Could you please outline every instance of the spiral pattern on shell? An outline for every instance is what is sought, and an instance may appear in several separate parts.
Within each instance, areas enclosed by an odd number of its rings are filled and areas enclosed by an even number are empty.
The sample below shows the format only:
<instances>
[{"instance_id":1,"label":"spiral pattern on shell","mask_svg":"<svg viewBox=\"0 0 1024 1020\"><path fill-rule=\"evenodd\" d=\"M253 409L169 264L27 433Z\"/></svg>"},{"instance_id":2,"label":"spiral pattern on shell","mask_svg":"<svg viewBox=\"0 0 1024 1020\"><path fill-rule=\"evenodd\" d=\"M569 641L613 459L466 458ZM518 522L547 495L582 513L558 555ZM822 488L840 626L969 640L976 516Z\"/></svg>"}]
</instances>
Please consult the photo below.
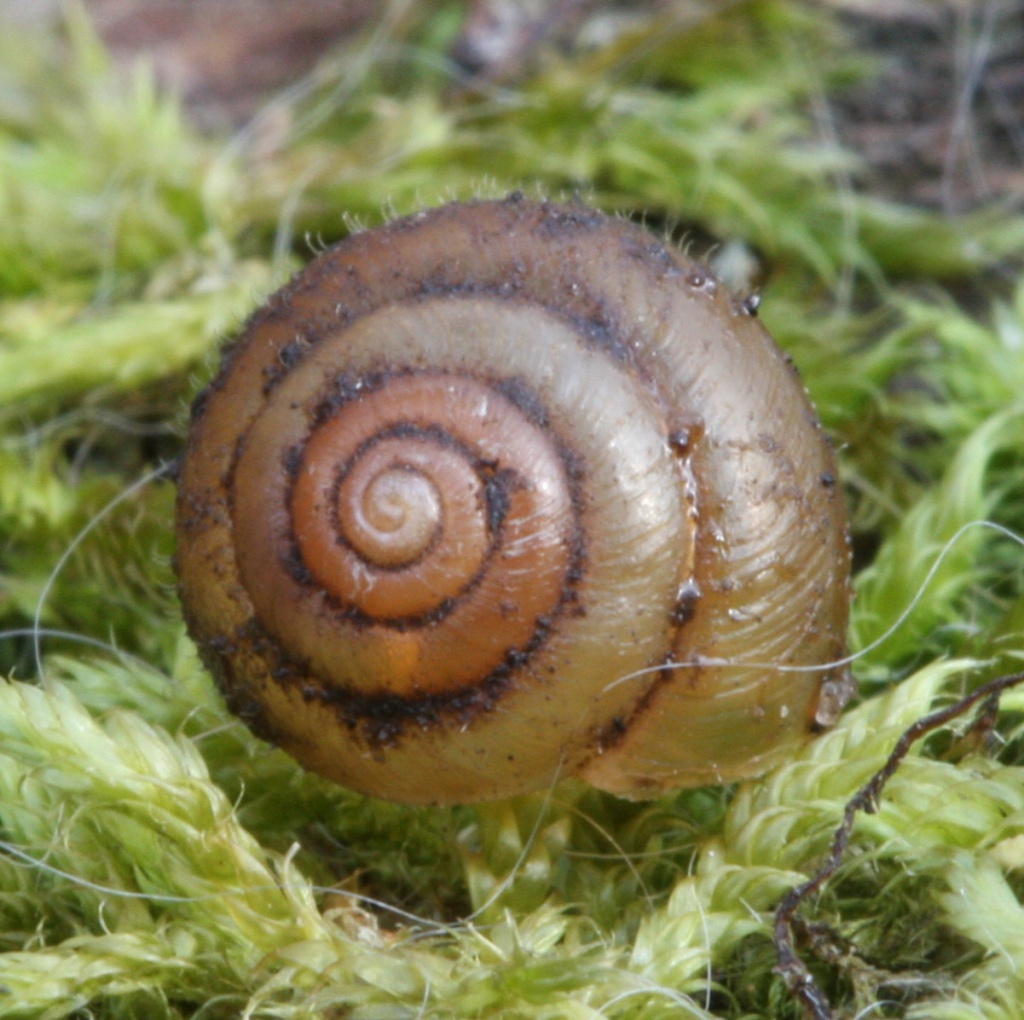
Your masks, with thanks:
<instances>
[{"instance_id":1,"label":"spiral pattern on shell","mask_svg":"<svg viewBox=\"0 0 1024 1020\"><path fill-rule=\"evenodd\" d=\"M704 270L635 226L575 205L526 202L514 196L505 201L450 205L354 236L323 254L257 313L226 352L221 372L197 401L180 479L177 563L184 611L192 634L235 711L308 767L360 791L409 802L470 802L536 789L571 773L625 796L749 775L839 709L843 674L826 666L844 654L849 564L845 522L831 451L795 372L754 317Z\"/></svg>"}]
</instances>

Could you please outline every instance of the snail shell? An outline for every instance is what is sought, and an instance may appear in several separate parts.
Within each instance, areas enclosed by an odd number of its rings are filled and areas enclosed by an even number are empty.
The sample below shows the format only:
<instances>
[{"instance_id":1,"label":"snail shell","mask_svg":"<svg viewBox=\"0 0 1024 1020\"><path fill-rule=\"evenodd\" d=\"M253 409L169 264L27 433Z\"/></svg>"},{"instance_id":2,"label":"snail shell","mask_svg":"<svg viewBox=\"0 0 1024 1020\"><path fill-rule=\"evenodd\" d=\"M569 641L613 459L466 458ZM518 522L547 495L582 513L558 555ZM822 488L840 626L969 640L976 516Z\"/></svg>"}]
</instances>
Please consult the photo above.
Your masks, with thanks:
<instances>
[{"instance_id":1,"label":"snail shell","mask_svg":"<svg viewBox=\"0 0 1024 1020\"><path fill-rule=\"evenodd\" d=\"M177 566L188 627L234 711L306 766L352 788L390 799L422 803L472 802L534 790L570 773L630 798L752 774L839 710L846 676L826 665L843 656L848 607L849 546L832 453L796 373L755 318L702 269L639 228L581 206L528 202L513 196L504 201L448 205L352 237L326 252L258 311L226 353L220 374L197 400L180 475Z\"/></svg>"}]
</instances>

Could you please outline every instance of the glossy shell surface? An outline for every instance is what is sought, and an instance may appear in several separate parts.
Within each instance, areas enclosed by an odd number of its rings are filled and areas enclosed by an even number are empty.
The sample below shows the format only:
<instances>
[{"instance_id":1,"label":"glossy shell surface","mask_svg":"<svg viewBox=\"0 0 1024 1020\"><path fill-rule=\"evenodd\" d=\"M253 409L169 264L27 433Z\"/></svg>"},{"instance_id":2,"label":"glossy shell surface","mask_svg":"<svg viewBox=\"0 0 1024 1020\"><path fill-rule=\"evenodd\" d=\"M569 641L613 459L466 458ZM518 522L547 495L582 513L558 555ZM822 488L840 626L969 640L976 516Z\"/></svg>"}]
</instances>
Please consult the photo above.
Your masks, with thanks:
<instances>
[{"instance_id":1,"label":"glossy shell surface","mask_svg":"<svg viewBox=\"0 0 1024 1020\"><path fill-rule=\"evenodd\" d=\"M226 352L220 373L197 400L180 476L177 562L184 611L193 637L235 712L309 768L365 793L416 803L481 801L539 788L570 774L631 798L753 774L835 714L844 697L845 673L827 666L845 653L849 564L845 519L832 453L797 374L754 316L705 271L642 229L583 207L512 199L445 206L354 236L322 254L256 313Z\"/></svg>"}]
</instances>

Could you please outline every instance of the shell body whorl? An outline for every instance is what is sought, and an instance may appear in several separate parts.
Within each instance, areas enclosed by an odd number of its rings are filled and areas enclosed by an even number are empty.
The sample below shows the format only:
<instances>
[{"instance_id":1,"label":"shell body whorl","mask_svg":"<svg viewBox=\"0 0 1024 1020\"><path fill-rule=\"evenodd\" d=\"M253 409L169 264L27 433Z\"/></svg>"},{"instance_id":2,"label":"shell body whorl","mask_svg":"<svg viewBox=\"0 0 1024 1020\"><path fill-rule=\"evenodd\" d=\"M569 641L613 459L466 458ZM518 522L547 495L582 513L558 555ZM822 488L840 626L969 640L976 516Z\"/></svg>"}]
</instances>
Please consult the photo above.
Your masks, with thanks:
<instances>
[{"instance_id":1,"label":"shell body whorl","mask_svg":"<svg viewBox=\"0 0 1024 1020\"><path fill-rule=\"evenodd\" d=\"M177 562L185 616L201 652L236 712L308 767L355 789L396 800L425 803L480 801L543 787L561 775L578 774L611 791L632 797L751 774L829 715L841 672L826 667L845 652L849 563L844 514L832 454L797 376L759 323L704 271L642 230L580 206L512 200L445 206L350 238L324 253L258 312L228 350L220 373L196 403L179 485Z\"/></svg>"}]
</instances>

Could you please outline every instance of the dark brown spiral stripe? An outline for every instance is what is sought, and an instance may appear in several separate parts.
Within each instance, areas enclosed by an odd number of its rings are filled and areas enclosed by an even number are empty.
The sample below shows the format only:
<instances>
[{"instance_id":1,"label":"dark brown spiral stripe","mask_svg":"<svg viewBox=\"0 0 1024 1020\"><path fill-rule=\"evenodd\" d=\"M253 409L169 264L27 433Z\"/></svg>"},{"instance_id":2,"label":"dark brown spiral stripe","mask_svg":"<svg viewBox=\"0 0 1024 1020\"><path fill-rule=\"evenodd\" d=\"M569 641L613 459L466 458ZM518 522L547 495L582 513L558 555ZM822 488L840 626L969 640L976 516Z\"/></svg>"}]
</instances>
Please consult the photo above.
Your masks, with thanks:
<instances>
[{"instance_id":1,"label":"dark brown spiral stripe","mask_svg":"<svg viewBox=\"0 0 1024 1020\"><path fill-rule=\"evenodd\" d=\"M798 381L763 329L701 271L636 228L583 208L511 201L449 206L354 237L325 253L254 316L196 409L180 480L178 565L189 628L236 710L308 766L358 789L405 801L470 801L533 789L572 771L631 796L750 772L813 724L823 683L840 683L827 669L782 674L742 666L743 660L813 666L839 657L844 646L848 559L841 502L833 485L834 463Z\"/></svg>"}]
</instances>

